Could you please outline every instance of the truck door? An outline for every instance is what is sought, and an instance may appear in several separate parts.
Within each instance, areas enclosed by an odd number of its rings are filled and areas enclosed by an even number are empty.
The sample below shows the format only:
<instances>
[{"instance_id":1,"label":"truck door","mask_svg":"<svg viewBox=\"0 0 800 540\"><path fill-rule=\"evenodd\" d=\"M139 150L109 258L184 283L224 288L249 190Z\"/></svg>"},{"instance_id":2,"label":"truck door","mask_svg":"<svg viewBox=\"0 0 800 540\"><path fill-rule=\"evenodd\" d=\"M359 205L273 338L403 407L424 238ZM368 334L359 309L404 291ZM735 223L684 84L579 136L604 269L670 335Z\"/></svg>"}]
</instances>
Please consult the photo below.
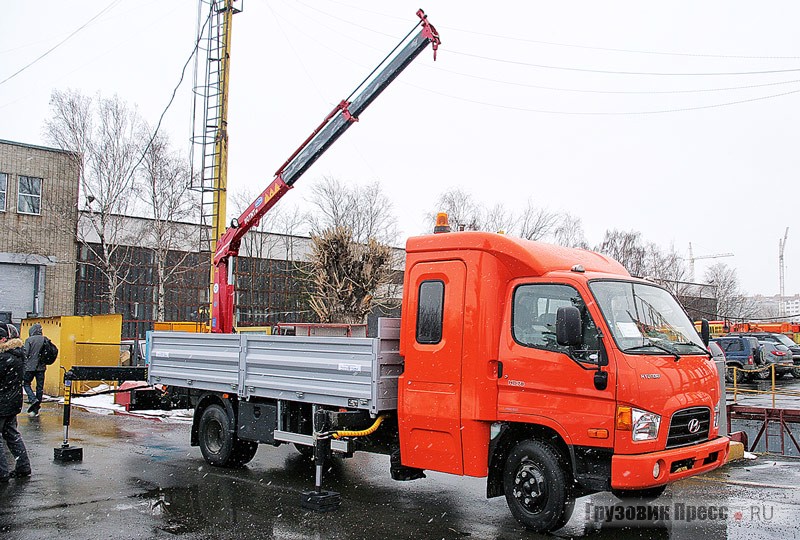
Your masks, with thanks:
<instances>
[{"instance_id":1,"label":"truck door","mask_svg":"<svg viewBox=\"0 0 800 540\"><path fill-rule=\"evenodd\" d=\"M411 313L403 313L403 317L411 318L404 326L405 369L399 381L399 424L402 464L408 466L463 475L463 463L461 439L461 363L464 317L464 302L466 267L462 261L442 261L416 264L411 270L410 289L403 293L412 296L405 306L412 306Z\"/></svg>"},{"instance_id":2,"label":"truck door","mask_svg":"<svg viewBox=\"0 0 800 540\"><path fill-rule=\"evenodd\" d=\"M616 370L614 360L610 358L610 365L601 368L608 373L607 387L599 389L595 386L594 377L597 370L596 357L606 355L595 321L583 298L576 287L567 284L530 281L514 286L510 299L511 313L503 333L506 345L501 347L500 361L503 365L503 375L498 381L498 419L543 424L551 427L565 436L567 444L588 447L609 447L613 446L616 388ZM557 309L563 306L576 306L581 312L583 327L583 346L573 350L557 344L555 326Z\"/></svg>"}]
</instances>

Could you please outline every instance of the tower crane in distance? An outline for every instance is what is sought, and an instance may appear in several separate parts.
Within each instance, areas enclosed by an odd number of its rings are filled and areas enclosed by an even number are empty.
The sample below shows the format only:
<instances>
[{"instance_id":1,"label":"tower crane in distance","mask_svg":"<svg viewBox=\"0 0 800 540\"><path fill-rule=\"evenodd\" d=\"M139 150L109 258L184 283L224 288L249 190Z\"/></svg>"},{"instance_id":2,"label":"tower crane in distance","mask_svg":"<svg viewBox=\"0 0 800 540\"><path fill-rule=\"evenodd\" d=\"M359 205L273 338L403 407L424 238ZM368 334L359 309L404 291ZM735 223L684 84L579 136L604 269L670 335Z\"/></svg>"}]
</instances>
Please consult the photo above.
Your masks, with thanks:
<instances>
[{"instance_id":1,"label":"tower crane in distance","mask_svg":"<svg viewBox=\"0 0 800 540\"><path fill-rule=\"evenodd\" d=\"M731 257L735 255L732 253L725 253L715 254L696 256L693 255L693 250L691 242L689 244L689 281L693 282L695 278L695 260L708 259Z\"/></svg>"}]
</instances>

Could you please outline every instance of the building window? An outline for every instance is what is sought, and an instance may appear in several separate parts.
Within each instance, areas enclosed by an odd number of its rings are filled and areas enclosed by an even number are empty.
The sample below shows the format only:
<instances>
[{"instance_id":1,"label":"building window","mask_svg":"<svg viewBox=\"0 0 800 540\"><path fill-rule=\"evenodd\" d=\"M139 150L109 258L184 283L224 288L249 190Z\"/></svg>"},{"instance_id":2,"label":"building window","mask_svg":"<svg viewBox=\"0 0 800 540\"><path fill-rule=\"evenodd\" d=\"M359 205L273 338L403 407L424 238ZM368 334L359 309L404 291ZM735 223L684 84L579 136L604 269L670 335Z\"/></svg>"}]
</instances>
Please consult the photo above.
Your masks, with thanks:
<instances>
[{"instance_id":1,"label":"building window","mask_svg":"<svg viewBox=\"0 0 800 540\"><path fill-rule=\"evenodd\" d=\"M419 292L417 318L416 339L419 344L436 344L440 342L442 338L444 294L444 283L438 280L423 281L419 288Z\"/></svg>"},{"instance_id":2,"label":"building window","mask_svg":"<svg viewBox=\"0 0 800 540\"><path fill-rule=\"evenodd\" d=\"M4 212L6 209L7 177L9 176L5 173L0 173L0 212Z\"/></svg>"},{"instance_id":3,"label":"building window","mask_svg":"<svg viewBox=\"0 0 800 540\"><path fill-rule=\"evenodd\" d=\"M43 180L40 178L24 176L19 176L18 203L18 213L40 215L41 213L41 197Z\"/></svg>"}]
</instances>

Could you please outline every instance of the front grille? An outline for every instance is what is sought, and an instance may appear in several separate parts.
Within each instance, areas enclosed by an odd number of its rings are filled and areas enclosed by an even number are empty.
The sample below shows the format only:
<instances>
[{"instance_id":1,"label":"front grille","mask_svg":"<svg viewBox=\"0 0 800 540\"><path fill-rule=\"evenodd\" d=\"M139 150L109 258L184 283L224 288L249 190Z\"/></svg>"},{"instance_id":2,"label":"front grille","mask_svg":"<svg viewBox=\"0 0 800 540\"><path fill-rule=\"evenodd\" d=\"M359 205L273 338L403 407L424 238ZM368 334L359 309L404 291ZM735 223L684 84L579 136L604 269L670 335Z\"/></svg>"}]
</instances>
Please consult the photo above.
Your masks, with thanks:
<instances>
[{"instance_id":1,"label":"front grille","mask_svg":"<svg viewBox=\"0 0 800 540\"><path fill-rule=\"evenodd\" d=\"M710 425L710 409L706 407L696 407L678 411L672 417L670 424L666 448L673 448L693 444L697 442L708 440ZM689 425L692 420L699 420L699 428L695 433L689 432Z\"/></svg>"}]
</instances>

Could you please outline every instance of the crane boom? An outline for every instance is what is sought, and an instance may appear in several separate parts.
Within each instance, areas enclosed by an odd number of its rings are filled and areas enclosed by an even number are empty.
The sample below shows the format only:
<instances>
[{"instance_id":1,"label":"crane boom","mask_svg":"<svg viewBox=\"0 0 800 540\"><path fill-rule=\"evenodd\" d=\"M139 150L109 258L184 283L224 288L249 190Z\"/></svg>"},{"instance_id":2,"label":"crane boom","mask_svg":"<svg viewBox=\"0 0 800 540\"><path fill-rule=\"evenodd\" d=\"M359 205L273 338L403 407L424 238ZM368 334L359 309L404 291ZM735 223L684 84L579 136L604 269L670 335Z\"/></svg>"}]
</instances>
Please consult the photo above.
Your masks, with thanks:
<instances>
[{"instance_id":1,"label":"crane boom","mask_svg":"<svg viewBox=\"0 0 800 540\"><path fill-rule=\"evenodd\" d=\"M233 331L234 307L233 301L234 287L231 272L230 258L237 255L243 236L252 228L257 225L264 214L269 211L305 172L354 122L358 121L359 116L428 45L432 44L435 59L440 39L437 31L428 21L424 12L420 8L417 12L422 29L386 65L352 101L342 100L302 144L276 172L272 181L238 218L234 220L218 241L212 263L216 268L213 292L211 326L212 332L229 333Z\"/></svg>"}]
</instances>

